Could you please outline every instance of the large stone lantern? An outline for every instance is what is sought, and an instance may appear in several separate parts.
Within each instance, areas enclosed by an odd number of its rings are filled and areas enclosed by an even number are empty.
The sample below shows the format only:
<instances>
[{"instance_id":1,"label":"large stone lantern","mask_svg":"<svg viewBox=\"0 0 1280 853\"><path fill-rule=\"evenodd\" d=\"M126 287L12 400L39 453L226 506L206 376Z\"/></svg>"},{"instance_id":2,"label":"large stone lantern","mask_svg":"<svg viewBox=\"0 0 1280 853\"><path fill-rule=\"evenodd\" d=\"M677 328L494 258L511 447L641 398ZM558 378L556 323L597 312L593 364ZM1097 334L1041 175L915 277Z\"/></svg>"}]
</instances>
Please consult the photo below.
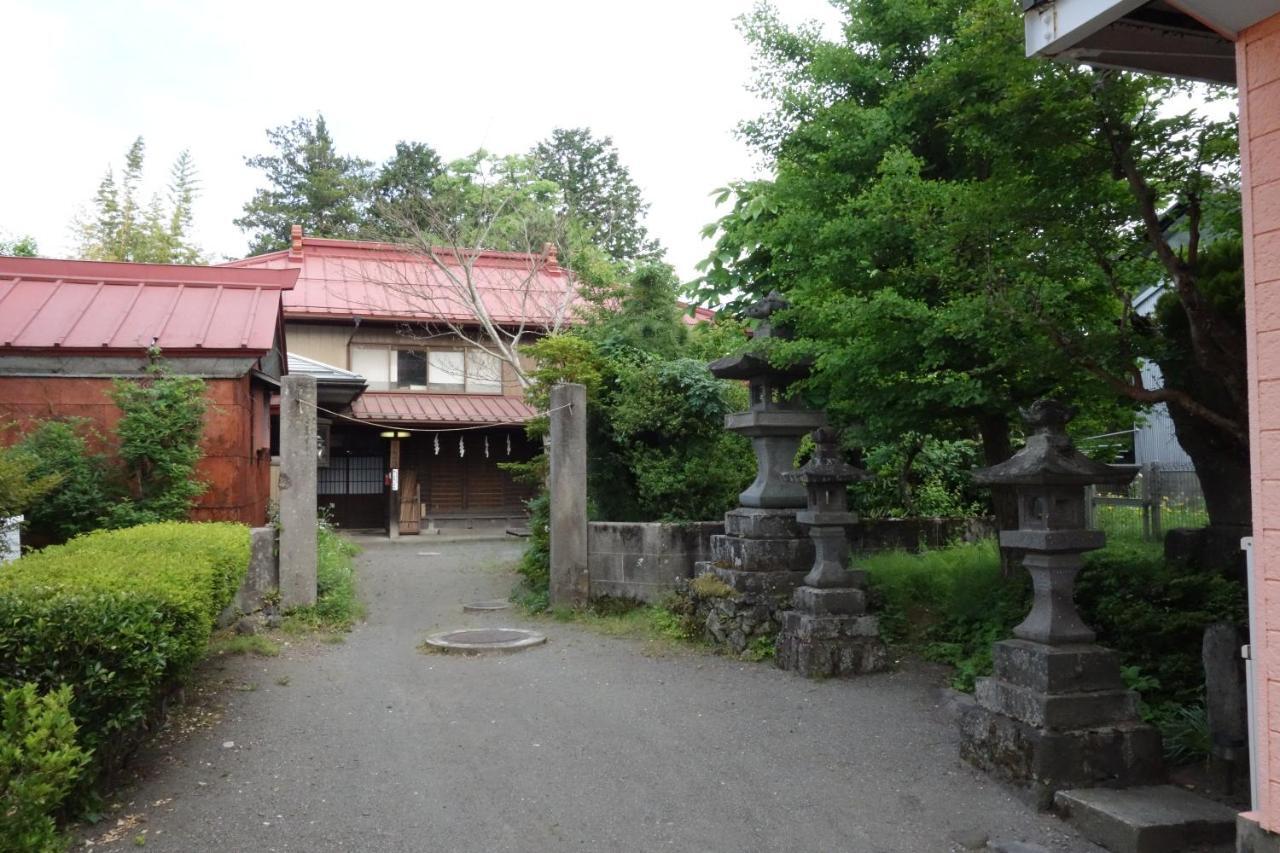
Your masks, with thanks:
<instances>
[{"instance_id":1,"label":"large stone lantern","mask_svg":"<svg viewBox=\"0 0 1280 853\"><path fill-rule=\"evenodd\" d=\"M739 497L740 506L725 515L725 533L711 538L711 559L697 564L699 573L714 573L733 593L719 598L706 619L710 636L738 651L776 631L778 614L787 606L794 589L801 584L813 560L813 543L796 521L796 512L806 506L805 485L787 480L781 475L794 469L794 458L804 435L826 422L822 412L807 409L792 391L792 384L808 375L806 366L779 368L772 365L764 353L748 351L712 362L708 370L718 378L747 382L750 396L749 409L726 416L726 428L750 438L757 462L754 481ZM761 320L754 336L757 342L789 336L787 330L777 324L772 316L788 304L776 291L748 308L745 315Z\"/></svg>"},{"instance_id":2,"label":"large stone lantern","mask_svg":"<svg viewBox=\"0 0 1280 853\"><path fill-rule=\"evenodd\" d=\"M835 430L823 427L812 433L816 451L803 468L782 474L785 480L802 485L807 492L807 509L797 513L797 522L807 527L815 548L812 568L792 595L792 609L783 613L774 660L780 668L797 671L813 678L866 673L885 668L888 655L879 635L877 618L866 614L865 573L849 570L848 526L857 520L848 509L847 485L871 477L866 472L841 460Z\"/></svg>"},{"instance_id":3,"label":"large stone lantern","mask_svg":"<svg viewBox=\"0 0 1280 853\"><path fill-rule=\"evenodd\" d=\"M1143 784L1157 780L1161 771L1160 735L1139 721L1137 694L1124 688L1115 652L1094 644L1095 634L1082 620L1074 602L1074 583L1086 552L1103 546L1106 534L1085 528L1085 488L1092 483L1125 484L1134 474L1091 460L1076 449L1064 429L1075 411L1060 402L1041 399L1022 414L1033 431L1023 448L1008 461L972 473L979 484L1012 486L1018 499L1019 528L999 534L1001 545L1025 551L1024 564L1033 578L1033 601L1030 613L1013 631L1015 639L998 642L993 647L994 677L979 679L976 690L977 705L962 716L962 755L977 764L1038 788L1043 795L1064 787Z\"/></svg>"}]
</instances>

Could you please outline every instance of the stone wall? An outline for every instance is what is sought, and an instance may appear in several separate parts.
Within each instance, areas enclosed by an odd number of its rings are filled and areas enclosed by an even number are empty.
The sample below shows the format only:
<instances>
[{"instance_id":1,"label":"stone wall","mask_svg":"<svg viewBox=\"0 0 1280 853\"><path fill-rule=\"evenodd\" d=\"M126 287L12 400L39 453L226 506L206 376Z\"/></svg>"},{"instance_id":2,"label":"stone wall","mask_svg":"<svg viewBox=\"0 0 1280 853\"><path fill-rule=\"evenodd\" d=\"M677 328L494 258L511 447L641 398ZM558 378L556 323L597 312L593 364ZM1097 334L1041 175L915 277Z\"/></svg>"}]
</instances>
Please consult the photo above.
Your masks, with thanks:
<instances>
[{"instance_id":1,"label":"stone wall","mask_svg":"<svg viewBox=\"0 0 1280 853\"><path fill-rule=\"evenodd\" d=\"M677 580L693 578L697 561L711 561L711 537L726 532L722 522L701 522L681 524L634 522L593 522L588 525L588 560L591 599L607 596L632 598L655 603L673 589ZM916 519L877 519L860 521L850 528L851 548L856 555L896 549L915 551L924 548L940 548L956 541L974 541L995 536L994 520L982 518L920 518Z\"/></svg>"},{"instance_id":2,"label":"stone wall","mask_svg":"<svg viewBox=\"0 0 1280 853\"><path fill-rule=\"evenodd\" d=\"M594 522L588 525L588 559L591 599L607 596L631 598L648 602L656 602L673 589L677 580L692 578L695 562L710 560L710 536L724 533L722 522L702 522L682 524L605 522Z\"/></svg>"}]
</instances>

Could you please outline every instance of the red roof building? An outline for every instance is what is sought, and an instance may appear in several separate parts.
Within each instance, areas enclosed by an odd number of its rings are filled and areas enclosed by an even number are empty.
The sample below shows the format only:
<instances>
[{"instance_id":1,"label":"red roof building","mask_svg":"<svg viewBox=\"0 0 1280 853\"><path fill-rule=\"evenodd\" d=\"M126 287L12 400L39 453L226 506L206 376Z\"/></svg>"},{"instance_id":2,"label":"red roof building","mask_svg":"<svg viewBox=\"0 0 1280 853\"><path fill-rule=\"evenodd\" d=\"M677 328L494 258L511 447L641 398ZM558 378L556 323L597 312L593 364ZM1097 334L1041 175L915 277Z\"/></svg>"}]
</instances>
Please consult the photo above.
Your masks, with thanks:
<instances>
[{"instance_id":1,"label":"red roof building","mask_svg":"<svg viewBox=\"0 0 1280 853\"><path fill-rule=\"evenodd\" d=\"M143 375L149 363L149 352L156 346L176 373L205 377L210 405L202 441L201 477L209 484L193 515L197 520L236 520L251 524L265 524L270 474L270 395L285 370L282 301L299 276L296 269L251 269L0 257L0 424L17 424L3 438L13 442L42 418L87 417L100 432L109 435L120 414L108 396L114 378Z\"/></svg>"},{"instance_id":2,"label":"red roof building","mask_svg":"<svg viewBox=\"0 0 1280 853\"><path fill-rule=\"evenodd\" d=\"M529 341L568 322L578 296L572 276L558 264L554 249L538 254L483 252L461 255L442 250L435 260L393 244L305 237L295 225L289 249L232 262L226 270L293 270L298 284L283 296L283 312L290 353L363 379L367 387L346 406L329 406L319 414L328 452L319 474L319 504L330 506L339 525L357 528L398 527L398 533L414 533L427 527L506 525L524 518L530 488L516 481L499 463L529 460L537 450L527 439L522 425L532 416L515 370L482 345L475 313L459 295L458 283L471 282L493 323ZM386 484L394 468L402 501L397 518L387 518Z\"/></svg>"}]
</instances>

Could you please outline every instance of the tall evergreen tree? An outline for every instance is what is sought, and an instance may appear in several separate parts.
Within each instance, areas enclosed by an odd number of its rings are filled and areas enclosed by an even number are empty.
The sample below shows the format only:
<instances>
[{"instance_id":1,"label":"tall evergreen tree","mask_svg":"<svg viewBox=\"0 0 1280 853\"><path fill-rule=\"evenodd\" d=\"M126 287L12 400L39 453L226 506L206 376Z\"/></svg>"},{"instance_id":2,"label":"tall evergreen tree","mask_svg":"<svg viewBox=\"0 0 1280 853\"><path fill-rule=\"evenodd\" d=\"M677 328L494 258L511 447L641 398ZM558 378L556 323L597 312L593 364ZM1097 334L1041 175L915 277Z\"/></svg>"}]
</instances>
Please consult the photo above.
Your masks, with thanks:
<instances>
[{"instance_id":1,"label":"tall evergreen tree","mask_svg":"<svg viewBox=\"0 0 1280 853\"><path fill-rule=\"evenodd\" d=\"M201 252L189 239L192 217L192 205L198 193L198 182L190 151L182 150L171 169L167 208L159 195L153 195L145 204L140 197L145 164L145 143L141 136L129 146L119 184L110 166L98 187L89 214L76 221L80 237L79 253L84 257L99 260L165 263L195 263L201 261Z\"/></svg>"},{"instance_id":2,"label":"tall evergreen tree","mask_svg":"<svg viewBox=\"0 0 1280 853\"><path fill-rule=\"evenodd\" d=\"M410 236L406 232L405 220L426 228L426 218L432 209L431 200L436 180L445 173L445 165L436 151L425 143L400 141L396 145L395 154L380 167L372 185L372 203L365 231L371 236L378 238L399 238Z\"/></svg>"},{"instance_id":3,"label":"tall evergreen tree","mask_svg":"<svg viewBox=\"0 0 1280 853\"><path fill-rule=\"evenodd\" d=\"M539 176L554 183L560 188L562 213L581 222L595 242L615 261L626 262L661 258L663 251L659 243L650 237L643 223L648 207L627 168L621 162L611 137L596 138L589 128L559 129L554 130L549 138L537 144L531 152Z\"/></svg>"},{"instance_id":4,"label":"tall evergreen tree","mask_svg":"<svg viewBox=\"0 0 1280 853\"><path fill-rule=\"evenodd\" d=\"M275 153L245 158L248 166L264 171L269 187L259 189L244 207L244 214L234 222L250 235L250 252L257 254L287 247L291 226L300 223L305 233L316 236L341 238L357 236L365 219L369 206L372 164L364 159L339 155L322 114L318 114L314 122L306 116L266 132Z\"/></svg>"}]
</instances>

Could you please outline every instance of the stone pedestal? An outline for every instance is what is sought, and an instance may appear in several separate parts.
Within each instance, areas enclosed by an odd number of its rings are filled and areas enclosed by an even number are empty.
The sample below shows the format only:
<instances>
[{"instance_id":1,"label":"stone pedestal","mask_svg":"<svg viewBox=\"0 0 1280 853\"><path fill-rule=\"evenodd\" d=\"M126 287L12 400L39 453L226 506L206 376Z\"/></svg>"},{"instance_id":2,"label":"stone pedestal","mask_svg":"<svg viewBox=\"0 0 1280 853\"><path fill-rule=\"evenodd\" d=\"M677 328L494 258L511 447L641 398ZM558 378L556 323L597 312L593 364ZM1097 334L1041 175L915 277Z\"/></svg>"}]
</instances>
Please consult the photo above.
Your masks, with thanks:
<instances>
[{"instance_id":1,"label":"stone pedestal","mask_svg":"<svg viewBox=\"0 0 1280 853\"><path fill-rule=\"evenodd\" d=\"M742 653L755 639L775 635L780 627L779 615L788 605L793 591L802 583L813 558L813 545L797 523L795 509L738 508L725 515L725 534L711 537L711 560L696 563L696 574L712 573L731 588L734 594L716 600L707 617L706 630L713 640L726 645L736 653Z\"/></svg>"},{"instance_id":2,"label":"stone pedestal","mask_svg":"<svg viewBox=\"0 0 1280 853\"><path fill-rule=\"evenodd\" d=\"M1045 803L1055 790L1077 787L1145 785L1160 781L1163 773L1160 734L1139 720L1137 694L1124 688L1115 652L1090 643L1051 645L1017 638L994 644L994 676L978 680L974 705L961 716L961 755L972 763L1008 780L1029 784Z\"/></svg>"},{"instance_id":3,"label":"stone pedestal","mask_svg":"<svg viewBox=\"0 0 1280 853\"><path fill-rule=\"evenodd\" d=\"M887 650L880 637L877 617L866 613L865 592L860 588L821 589L802 585L793 594L792 609L783 613L775 657L776 666L811 677L831 677L864 674L884 670L888 664Z\"/></svg>"}]
</instances>

